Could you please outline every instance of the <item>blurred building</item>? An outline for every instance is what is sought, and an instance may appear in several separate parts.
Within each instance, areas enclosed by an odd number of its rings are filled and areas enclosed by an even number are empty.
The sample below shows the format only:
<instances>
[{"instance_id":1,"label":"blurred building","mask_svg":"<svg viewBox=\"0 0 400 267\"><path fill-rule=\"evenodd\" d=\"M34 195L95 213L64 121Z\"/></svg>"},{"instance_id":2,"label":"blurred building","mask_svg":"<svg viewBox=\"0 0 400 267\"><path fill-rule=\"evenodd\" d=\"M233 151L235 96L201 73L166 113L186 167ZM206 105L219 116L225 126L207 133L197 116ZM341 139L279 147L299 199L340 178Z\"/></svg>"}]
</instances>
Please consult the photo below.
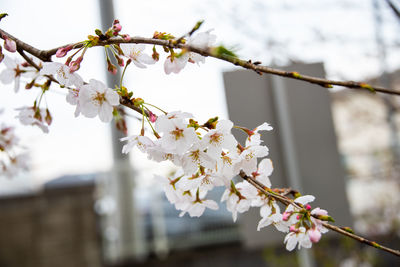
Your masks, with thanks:
<instances>
[{"instance_id":1,"label":"blurred building","mask_svg":"<svg viewBox=\"0 0 400 267\"><path fill-rule=\"evenodd\" d=\"M2 196L0 200L0 267L50 267L58 266L93 267L101 265L100 237L97 217L93 209L95 184L93 175L83 176L65 176L46 183L43 190L27 193Z\"/></svg>"}]
</instances>

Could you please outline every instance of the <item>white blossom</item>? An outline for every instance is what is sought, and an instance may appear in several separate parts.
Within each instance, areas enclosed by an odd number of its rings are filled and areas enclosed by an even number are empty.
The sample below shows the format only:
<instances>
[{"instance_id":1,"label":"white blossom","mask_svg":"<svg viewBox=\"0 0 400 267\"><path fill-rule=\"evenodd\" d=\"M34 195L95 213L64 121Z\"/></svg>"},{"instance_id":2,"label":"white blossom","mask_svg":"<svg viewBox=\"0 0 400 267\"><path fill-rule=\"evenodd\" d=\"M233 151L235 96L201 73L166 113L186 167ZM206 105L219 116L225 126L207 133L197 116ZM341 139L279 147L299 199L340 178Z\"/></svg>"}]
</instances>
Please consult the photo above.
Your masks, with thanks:
<instances>
[{"instance_id":1,"label":"white blossom","mask_svg":"<svg viewBox=\"0 0 400 267\"><path fill-rule=\"evenodd\" d=\"M194 197L193 198L193 199L185 209L181 212L179 216L182 217L186 212L189 213L190 217L200 217L204 212L206 208L213 209L211 210L216 210L219 208L217 203L215 201L207 199L201 199L201 200Z\"/></svg>"},{"instance_id":2,"label":"white blossom","mask_svg":"<svg viewBox=\"0 0 400 267\"><path fill-rule=\"evenodd\" d=\"M208 154L213 158L217 159L220 158L222 149L235 150L237 145L237 141L231 133L231 130L233 126L232 122L228 120L223 120L218 122L215 129L211 130L203 137L202 141L207 149Z\"/></svg>"},{"instance_id":3,"label":"white blossom","mask_svg":"<svg viewBox=\"0 0 400 267\"><path fill-rule=\"evenodd\" d=\"M261 138L261 133L260 135L259 131L270 131L274 129L266 122L264 122L264 123L252 130L246 140L246 146L255 145L260 145L262 141Z\"/></svg>"},{"instance_id":4,"label":"white blossom","mask_svg":"<svg viewBox=\"0 0 400 267\"><path fill-rule=\"evenodd\" d=\"M132 60L132 61L137 67L142 68L146 68L146 64L154 64L156 61L150 56L144 53L145 45L143 44L121 44L120 46L125 56Z\"/></svg>"},{"instance_id":5,"label":"white blossom","mask_svg":"<svg viewBox=\"0 0 400 267\"><path fill-rule=\"evenodd\" d=\"M5 68L0 74L0 81L5 84L9 84L13 82L14 80L14 91L17 93L19 91L20 83L20 79L21 75L25 72L21 67L20 63L17 60L5 55L3 61L6 66L6 70Z\"/></svg>"},{"instance_id":6,"label":"white blossom","mask_svg":"<svg viewBox=\"0 0 400 267\"><path fill-rule=\"evenodd\" d=\"M127 154L129 153L134 146L137 146L141 152L145 153L146 151L147 153L148 148L154 146L154 142L149 138L145 136L137 135L132 135L132 136L121 138L120 141L128 141L128 143L124 145L122 149L122 153Z\"/></svg>"},{"instance_id":7,"label":"white blossom","mask_svg":"<svg viewBox=\"0 0 400 267\"><path fill-rule=\"evenodd\" d=\"M97 80L91 79L88 84L83 85L79 93L79 101L82 114L87 117L92 118L99 114L100 121L107 122L111 122L113 115L113 106L119 105L119 96L116 92L111 89L106 87L103 83Z\"/></svg>"},{"instance_id":8,"label":"white blossom","mask_svg":"<svg viewBox=\"0 0 400 267\"><path fill-rule=\"evenodd\" d=\"M213 45L215 43L216 39L216 35L209 33L212 31L210 30L211 31L201 32L199 33L194 35L189 38L187 44L194 47L202 49L206 49ZM197 53L193 52L189 52L188 58L189 56L189 62L196 63L199 65L200 62L205 64L205 57Z\"/></svg>"},{"instance_id":9,"label":"white blossom","mask_svg":"<svg viewBox=\"0 0 400 267\"><path fill-rule=\"evenodd\" d=\"M187 53L183 53L183 54L176 55L173 57L170 56L166 58L166 59L164 63L164 70L166 74L175 73L177 74L178 73L185 67L187 62L188 62L189 56Z\"/></svg>"},{"instance_id":10,"label":"white blossom","mask_svg":"<svg viewBox=\"0 0 400 267\"><path fill-rule=\"evenodd\" d=\"M257 194L257 190L252 186L246 182L241 182L234 185L238 193L231 188L230 189L226 189L221 199L221 202L226 201L227 203L227 210L232 213L232 216L234 223L237 219L237 213L242 213L248 211L251 205L253 199Z\"/></svg>"},{"instance_id":11,"label":"white blossom","mask_svg":"<svg viewBox=\"0 0 400 267\"><path fill-rule=\"evenodd\" d=\"M83 84L82 78L76 73L75 72L71 72L71 70L67 65L57 62L47 62L43 63L43 66L40 71L40 75L53 75L56 80L61 84L59 85L70 87L68 86L76 85L74 86L79 86Z\"/></svg>"},{"instance_id":12,"label":"white blossom","mask_svg":"<svg viewBox=\"0 0 400 267\"><path fill-rule=\"evenodd\" d=\"M43 109L35 109L32 107L20 107L22 108L18 108L15 110L19 110L19 114L16 116L20 121L23 125L30 125L39 127L44 133L48 133L49 132L48 127L43 123L44 119L46 116L46 111Z\"/></svg>"},{"instance_id":13,"label":"white blossom","mask_svg":"<svg viewBox=\"0 0 400 267\"><path fill-rule=\"evenodd\" d=\"M287 250L292 251L296 246L298 243L298 250L302 247L309 248L311 248L312 244L307 233L306 234L306 229L303 227L299 227L296 231L288 233L285 237L284 242L285 244L286 242L286 248Z\"/></svg>"}]
</instances>

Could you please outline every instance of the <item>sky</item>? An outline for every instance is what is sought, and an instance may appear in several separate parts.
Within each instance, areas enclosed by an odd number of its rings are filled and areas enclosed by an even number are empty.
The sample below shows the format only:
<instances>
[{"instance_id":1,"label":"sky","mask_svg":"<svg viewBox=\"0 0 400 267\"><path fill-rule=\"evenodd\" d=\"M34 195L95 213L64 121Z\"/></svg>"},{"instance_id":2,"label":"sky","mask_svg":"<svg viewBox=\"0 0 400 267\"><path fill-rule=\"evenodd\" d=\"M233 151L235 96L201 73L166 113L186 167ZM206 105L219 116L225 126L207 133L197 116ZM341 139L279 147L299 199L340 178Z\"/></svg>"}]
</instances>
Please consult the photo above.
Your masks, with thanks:
<instances>
[{"instance_id":1,"label":"sky","mask_svg":"<svg viewBox=\"0 0 400 267\"><path fill-rule=\"evenodd\" d=\"M222 43L236 50L239 56L262 61L266 64L280 65L287 64L290 60L311 62L324 61L329 78L364 79L380 71L375 39L373 14L371 10L371 1L351 0L334 1L330 0L323 1L300 0L295 2L282 0L255 1L193 1L166 1L154 0L140 1L114 0L116 17L120 20L123 32L135 36L151 37L154 31L170 32L177 37L189 31L199 19L206 20L201 30L213 29L213 33L217 35L217 43ZM31 157L31 171L27 177L32 183L40 183L67 174L107 171L113 165L109 126L98 119L74 118L74 107L65 102L65 91L56 88L47 94L46 100L54 118L49 134L44 134L38 129L20 125L15 118L15 109L24 105L31 105L38 94L35 90L22 90L17 94L13 93L12 86L0 86L0 106L6 109L0 120L15 126ZM190 64L179 74L166 75L163 71L163 58L159 63L146 69L129 68L126 75L125 85L137 96L168 111L179 110L191 112L200 122L215 116L228 117L223 86L222 72L235 69L232 65L212 59L206 59L206 65L199 66ZM69 43L83 40L101 25L97 0L79 1L75 0L61 1L41 0L9 0L0 2L0 10L9 14L0 24L0 28L38 48L47 49ZM386 7L382 12L385 25L382 31L389 48L387 61L388 69L397 69L400 55L397 51L399 23ZM88 51L79 73L86 80L94 78L104 81L104 52L100 47ZM134 168L138 170L154 170L164 172L170 167L157 167L145 161L144 156L137 153L131 156ZM139 134L140 126L133 121L130 125L130 134ZM146 51L151 54L151 46Z\"/></svg>"}]
</instances>

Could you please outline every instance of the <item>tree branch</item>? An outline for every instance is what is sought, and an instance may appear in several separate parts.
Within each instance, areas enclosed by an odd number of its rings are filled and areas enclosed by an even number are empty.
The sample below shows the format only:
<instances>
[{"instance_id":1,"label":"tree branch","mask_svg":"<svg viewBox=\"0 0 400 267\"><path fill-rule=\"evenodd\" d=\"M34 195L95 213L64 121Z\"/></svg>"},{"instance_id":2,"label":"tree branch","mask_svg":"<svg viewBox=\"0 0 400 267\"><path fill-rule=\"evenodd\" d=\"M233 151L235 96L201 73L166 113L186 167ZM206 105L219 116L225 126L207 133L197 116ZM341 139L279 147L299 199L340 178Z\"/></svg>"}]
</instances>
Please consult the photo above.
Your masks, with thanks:
<instances>
[{"instance_id":1,"label":"tree branch","mask_svg":"<svg viewBox=\"0 0 400 267\"><path fill-rule=\"evenodd\" d=\"M389 248L367 239L345 230L347 228L342 228L329 224L328 222L322 221L323 226L331 230L349 237L354 239L360 242L378 249L380 249L400 257L400 251ZM265 189L266 187L258 181L251 177L246 175L242 170L240 173L241 177L263 193L275 199L280 202L286 206L291 204L297 208L301 209L302 208L298 205L291 199ZM318 219L320 219L316 216L310 215Z\"/></svg>"},{"instance_id":2,"label":"tree branch","mask_svg":"<svg viewBox=\"0 0 400 267\"><path fill-rule=\"evenodd\" d=\"M172 48L178 48L197 53L204 56L219 59L228 62L246 69L252 70L259 74L265 73L303 81L319 85L326 88L330 88L333 86L338 86L360 90L369 90L369 91L395 95L400 95L400 91L390 89L378 86L372 86L363 82L330 80L322 78L299 74L298 72L290 72L253 63L251 60L244 60L223 54L217 54L213 48L205 49L179 43L169 40L162 40L150 38L138 37L132 37L129 41L118 37L114 37L104 41L100 41L96 46L103 46L112 44L133 43L151 44L154 45ZM44 61L51 61L51 57L56 54L57 50L62 47L72 45L76 48L80 48L84 45L83 43L73 44L69 44L56 48L48 50L40 50L29 45L18 39L1 29L0 32L2 39L4 34L5 35L17 43L17 47L28 52L33 55Z\"/></svg>"}]
</instances>

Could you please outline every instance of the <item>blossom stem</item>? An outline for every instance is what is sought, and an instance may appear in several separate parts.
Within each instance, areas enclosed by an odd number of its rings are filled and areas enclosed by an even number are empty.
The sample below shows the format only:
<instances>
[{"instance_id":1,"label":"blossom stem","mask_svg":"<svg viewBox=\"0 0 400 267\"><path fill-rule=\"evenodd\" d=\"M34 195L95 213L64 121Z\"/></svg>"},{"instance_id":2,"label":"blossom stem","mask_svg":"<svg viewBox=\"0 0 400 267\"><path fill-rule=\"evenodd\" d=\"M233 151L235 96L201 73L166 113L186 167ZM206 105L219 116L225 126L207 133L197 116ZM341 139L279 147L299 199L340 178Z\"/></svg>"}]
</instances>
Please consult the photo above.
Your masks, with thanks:
<instances>
[{"instance_id":1,"label":"blossom stem","mask_svg":"<svg viewBox=\"0 0 400 267\"><path fill-rule=\"evenodd\" d=\"M159 110L165 114L165 115L168 114L167 112L156 106L146 102L143 104L151 106Z\"/></svg>"},{"instance_id":2,"label":"blossom stem","mask_svg":"<svg viewBox=\"0 0 400 267\"><path fill-rule=\"evenodd\" d=\"M127 68L128 66L128 65L132 62L128 60L123 70L120 81L120 87L122 90L122 85L124 76Z\"/></svg>"},{"instance_id":3,"label":"blossom stem","mask_svg":"<svg viewBox=\"0 0 400 267\"><path fill-rule=\"evenodd\" d=\"M152 130L154 135L157 136L159 136L157 132L155 130L147 115L145 116L144 116L149 124ZM142 106L142 110L144 108L143 104Z\"/></svg>"}]
</instances>

